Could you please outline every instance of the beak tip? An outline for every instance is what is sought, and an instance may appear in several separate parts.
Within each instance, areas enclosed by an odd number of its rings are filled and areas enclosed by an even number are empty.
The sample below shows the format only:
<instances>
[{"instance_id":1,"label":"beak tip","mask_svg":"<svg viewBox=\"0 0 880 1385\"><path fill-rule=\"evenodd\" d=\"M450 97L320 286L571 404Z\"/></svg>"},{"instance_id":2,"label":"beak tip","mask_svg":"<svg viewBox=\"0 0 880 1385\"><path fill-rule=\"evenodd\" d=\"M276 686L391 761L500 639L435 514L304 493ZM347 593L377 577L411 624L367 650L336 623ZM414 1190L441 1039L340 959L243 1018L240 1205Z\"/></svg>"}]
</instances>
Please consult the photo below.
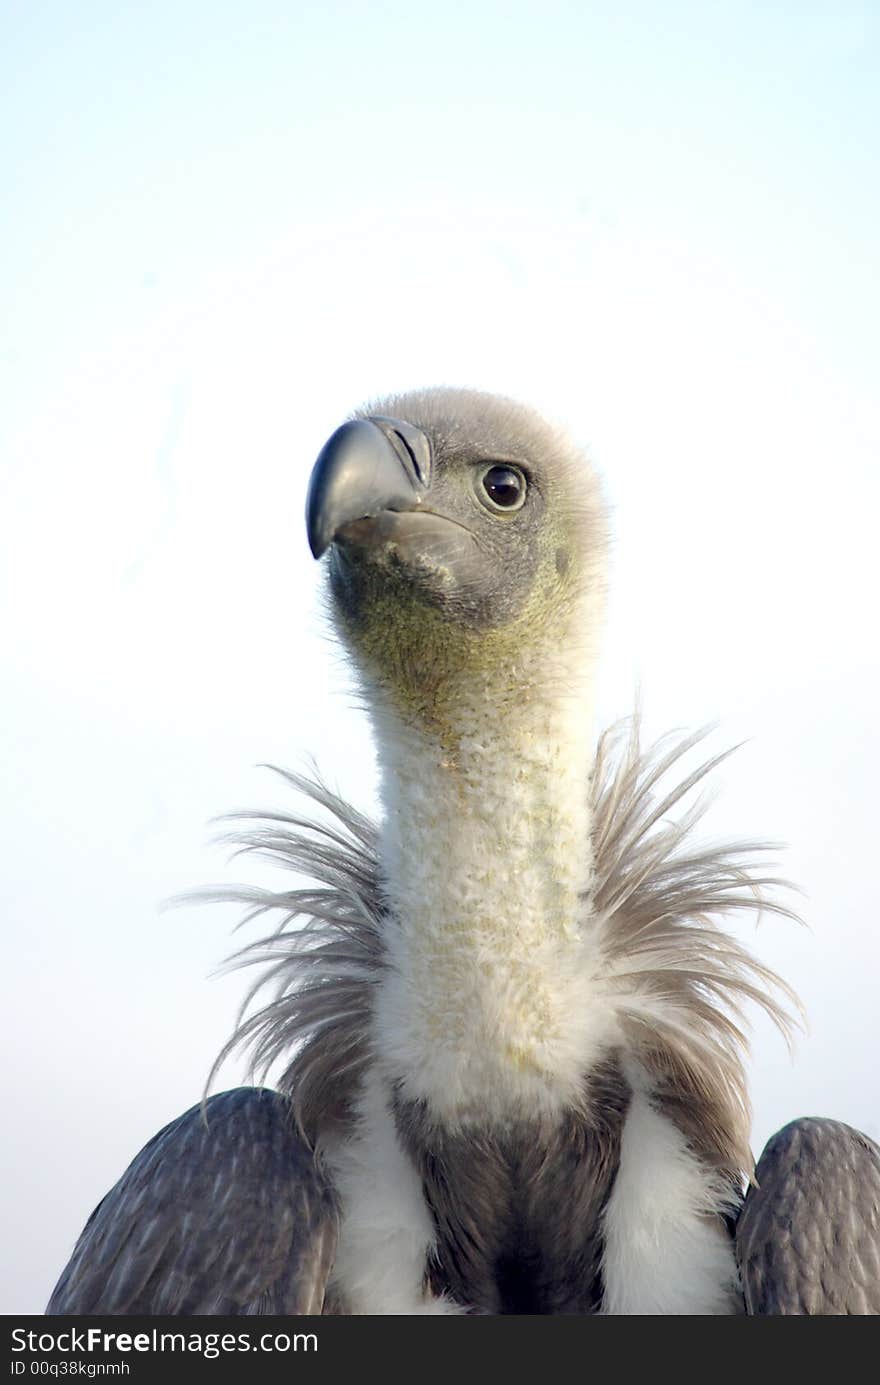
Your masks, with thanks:
<instances>
[{"instance_id":1,"label":"beak tip","mask_svg":"<svg viewBox=\"0 0 880 1385\"><path fill-rule=\"evenodd\" d=\"M326 551L329 546L329 541L315 531L311 525L307 525L307 534L309 546L312 555L315 560L319 560Z\"/></svg>"}]
</instances>

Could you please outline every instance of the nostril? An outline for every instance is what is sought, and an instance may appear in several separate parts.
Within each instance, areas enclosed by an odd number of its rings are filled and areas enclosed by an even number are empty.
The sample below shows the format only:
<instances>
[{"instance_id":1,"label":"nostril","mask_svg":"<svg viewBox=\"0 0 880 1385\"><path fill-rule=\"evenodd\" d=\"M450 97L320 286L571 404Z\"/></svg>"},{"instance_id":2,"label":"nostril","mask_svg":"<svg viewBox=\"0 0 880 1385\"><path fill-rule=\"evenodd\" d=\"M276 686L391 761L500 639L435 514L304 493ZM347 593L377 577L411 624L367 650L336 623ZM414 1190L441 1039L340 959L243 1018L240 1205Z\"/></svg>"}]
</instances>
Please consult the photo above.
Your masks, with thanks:
<instances>
[{"instance_id":1,"label":"nostril","mask_svg":"<svg viewBox=\"0 0 880 1385\"><path fill-rule=\"evenodd\" d=\"M430 483L432 466L432 451L430 441L420 429L405 421L387 417L372 415L369 420L382 431L404 465L421 487L426 489Z\"/></svg>"},{"instance_id":2,"label":"nostril","mask_svg":"<svg viewBox=\"0 0 880 1385\"><path fill-rule=\"evenodd\" d=\"M428 480L427 476L423 475L419 460L413 448L400 430L396 428L393 431L395 436L399 441L409 458L412 464L416 474L421 484L426 485Z\"/></svg>"}]
</instances>

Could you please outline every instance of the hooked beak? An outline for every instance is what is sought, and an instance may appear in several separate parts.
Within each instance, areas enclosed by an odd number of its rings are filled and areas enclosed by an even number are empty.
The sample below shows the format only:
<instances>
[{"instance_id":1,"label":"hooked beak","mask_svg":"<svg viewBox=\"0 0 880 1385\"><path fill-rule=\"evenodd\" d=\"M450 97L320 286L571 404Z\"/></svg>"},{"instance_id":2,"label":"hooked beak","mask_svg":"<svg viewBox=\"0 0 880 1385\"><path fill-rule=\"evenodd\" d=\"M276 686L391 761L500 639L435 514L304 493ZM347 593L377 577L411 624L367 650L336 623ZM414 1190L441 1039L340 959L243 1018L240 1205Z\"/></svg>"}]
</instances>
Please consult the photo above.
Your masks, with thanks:
<instances>
[{"instance_id":1,"label":"hooked beak","mask_svg":"<svg viewBox=\"0 0 880 1385\"><path fill-rule=\"evenodd\" d=\"M430 441L420 430L405 422L380 416L347 422L334 432L319 454L310 479L306 507L306 519L309 544L315 558L320 558L336 538L341 529L357 520L373 518L387 511L413 511L419 508L431 479L432 455Z\"/></svg>"}]
</instances>

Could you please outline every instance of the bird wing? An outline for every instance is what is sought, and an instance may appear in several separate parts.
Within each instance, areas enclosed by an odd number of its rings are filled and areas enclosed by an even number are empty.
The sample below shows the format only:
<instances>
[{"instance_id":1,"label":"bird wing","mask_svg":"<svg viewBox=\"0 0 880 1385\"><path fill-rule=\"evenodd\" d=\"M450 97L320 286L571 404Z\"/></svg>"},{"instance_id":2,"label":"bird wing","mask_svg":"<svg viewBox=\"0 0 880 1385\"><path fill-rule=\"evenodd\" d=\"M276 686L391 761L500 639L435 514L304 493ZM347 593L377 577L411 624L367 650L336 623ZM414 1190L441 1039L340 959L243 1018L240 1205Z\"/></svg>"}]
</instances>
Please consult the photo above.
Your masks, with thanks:
<instances>
[{"instance_id":1,"label":"bird wing","mask_svg":"<svg viewBox=\"0 0 880 1385\"><path fill-rule=\"evenodd\" d=\"M880 1314L880 1149L869 1137L835 1120L807 1118L790 1123L770 1139L756 1169L756 1186L749 1191L736 1227L736 1246L748 1314L766 1315L813 1315Z\"/></svg>"},{"instance_id":2,"label":"bird wing","mask_svg":"<svg viewBox=\"0 0 880 1385\"><path fill-rule=\"evenodd\" d=\"M229 1315L322 1313L326 1281L335 1255L337 1211L334 1193L303 1137L297 1133L287 1100L270 1089L240 1088L214 1096L203 1106L195 1106L159 1132L144 1148L91 1215L46 1308L49 1315Z\"/></svg>"}]
</instances>

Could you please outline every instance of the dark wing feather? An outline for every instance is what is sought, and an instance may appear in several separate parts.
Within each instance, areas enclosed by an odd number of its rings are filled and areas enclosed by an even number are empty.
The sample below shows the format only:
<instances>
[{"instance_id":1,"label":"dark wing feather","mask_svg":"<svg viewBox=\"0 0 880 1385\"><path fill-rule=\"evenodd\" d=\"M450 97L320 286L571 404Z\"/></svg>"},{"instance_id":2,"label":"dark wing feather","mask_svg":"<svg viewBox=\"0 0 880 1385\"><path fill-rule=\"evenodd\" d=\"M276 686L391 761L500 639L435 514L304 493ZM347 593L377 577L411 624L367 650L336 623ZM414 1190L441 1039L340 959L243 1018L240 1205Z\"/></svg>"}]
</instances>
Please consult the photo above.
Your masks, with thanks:
<instances>
[{"instance_id":1,"label":"dark wing feather","mask_svg":"<svg viewBox=\"0 0 880 1385\"><path fill-rule=\"evenodd\" d=\"M866 1136L836 1120L804 1118L790 1123L769 1141L756 1170L757 1187L750 1189L736 1227L736 1245L748 1314L765 1315L811 1315L880 1314L880 1148Z\"/></svg>"},{"instance_id":2,"label":"dark wing feather","mask_svg":"<svg viewBox=\"0 0 880 1385\"><path fill-rule=\"evenodd\" d=\"M54 1291L46 1312L50 1315L200 1315L313 1314L322 1312L326 1280L335 1255L337 1212L333 1191L295 1125L287 1099L270 1089L242 1088L220 1094L185 1113L152 1138L93 1212Z\"/></svg>"}]
</instances>

